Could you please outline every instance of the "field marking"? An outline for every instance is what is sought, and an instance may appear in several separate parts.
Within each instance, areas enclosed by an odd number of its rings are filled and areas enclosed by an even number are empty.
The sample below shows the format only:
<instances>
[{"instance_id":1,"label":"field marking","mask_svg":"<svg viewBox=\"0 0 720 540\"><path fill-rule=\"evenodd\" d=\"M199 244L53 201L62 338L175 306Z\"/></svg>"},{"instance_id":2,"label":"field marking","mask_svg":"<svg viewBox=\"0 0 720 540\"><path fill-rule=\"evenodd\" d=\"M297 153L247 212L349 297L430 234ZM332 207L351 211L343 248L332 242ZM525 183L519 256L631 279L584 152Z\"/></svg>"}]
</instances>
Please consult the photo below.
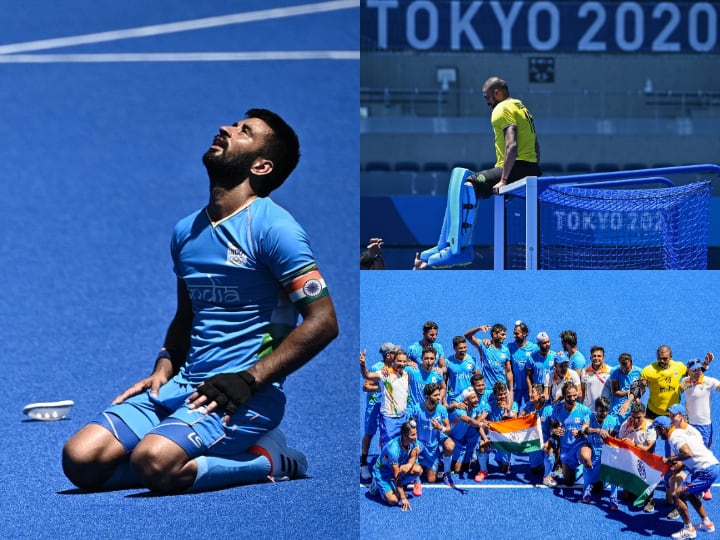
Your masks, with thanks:
<instances>
[{"instance_id":1,"label":"field marking","mask_svg":"<svg viewBox=\"0 0 720 540\"><path fill-rule=\"evenodd\" d=\"M4 45L0 45L0 54L12 54L16 53L52 49L80 45L167 34L258 21L319 13L359 7L359 2L355 0L332 0L323 2L233 14L172 23L145 26L141 27L41 40Z\"/></svg>"},{"instance_id":2,"label":"field marking","mask_svg":"<svg viewBox=\"0 0 720 540\"><path fill-rule=\"evenodd\" d=\"M551 488L542 484L484 484L455 484L456 488L469 489L583 489L584 485L578 484L567 486L558 484L558 486ZM454 489L453 487L443 484L430 484L422 483L423 490L430 489ZM367 490L367 485L361 483L360 487ZM720 483L712 484L712 487L719 487Z\"/></svg>"},{"instance_id":3,"label":"field marking","mask_svg":"<svg viewBox=\"0 0 720 540\"><path fill-rule=\"evenodd\" d=\"M0 55L0 63L10 64L31 63L101 63L124 62L228 62L251 61L304 60L360 60L360 51L341 51L270 51L248 52L162 53L107 53L85 54L26 54Z\"/></svg>"}]
</instances>

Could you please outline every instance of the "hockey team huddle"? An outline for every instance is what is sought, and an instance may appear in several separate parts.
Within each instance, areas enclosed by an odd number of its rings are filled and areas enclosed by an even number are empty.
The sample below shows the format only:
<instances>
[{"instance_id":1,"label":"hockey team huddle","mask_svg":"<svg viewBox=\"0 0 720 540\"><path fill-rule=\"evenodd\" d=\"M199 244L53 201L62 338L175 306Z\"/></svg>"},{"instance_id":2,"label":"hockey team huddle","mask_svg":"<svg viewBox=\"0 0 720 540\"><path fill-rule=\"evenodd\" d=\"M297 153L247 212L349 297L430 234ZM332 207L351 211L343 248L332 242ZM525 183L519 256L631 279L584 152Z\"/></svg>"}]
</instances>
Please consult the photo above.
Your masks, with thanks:
<instances>
[{"instance_id":1,"label":"hockey team huddle","mask_svg":"<svg viewBox=\"0 0 720 540\"><path fill-rule=\"evenodd\" d=\"M589 362L577 347L577 335L572 329L560 332L562 351L552 351L549 333L540 331L533 341L528 340L529 329L523 321L514 322L513 341L505 345L507 330L502 324L475 327L452 339L453 354L446 358L442 345L437 342L438 325L430 320L423 325L423 338L404 349L391 343L382 344L378 362L368 360L366 350L359 354L367 401L361 459L361 479L373 494L388 504L410 510L409 495L421 496L423 479L428 483L440 482L463 491L455 482L466 478L479 483L487 479L489 458L492 454L501 474L509 473L514 453L527 453L531 473L549 489L561 484L572 486L582 477L582 504L608 491L610 511L619 510L618 496L650 513L655 511L654 486L643 486L621 469L623 459L645 459L660 471L658 479L664 484L669 519L682 519L683 527L672 538L695 538L698 530L713 532L714 528L701 501L713 498L710 488L720 473L720 464L712 451L711 393L720 389L720 380L704 375L714 354L685 363L672 359L671 348L663 344L657 349L656 360L641 369L633 364L632 354L621 353L614 368L605 363L605 351L600 345L591 346ZM371 439L379 429L380 452L374 463L368 461ZM693 506L703 521L692 525L687 502ZM653 455L658 437L665 441L665 455ZM469 343L479 351L477 360L467 353ZM480 340L475 334L489 331L489 337Z\"/></svg>"}]
</instances>

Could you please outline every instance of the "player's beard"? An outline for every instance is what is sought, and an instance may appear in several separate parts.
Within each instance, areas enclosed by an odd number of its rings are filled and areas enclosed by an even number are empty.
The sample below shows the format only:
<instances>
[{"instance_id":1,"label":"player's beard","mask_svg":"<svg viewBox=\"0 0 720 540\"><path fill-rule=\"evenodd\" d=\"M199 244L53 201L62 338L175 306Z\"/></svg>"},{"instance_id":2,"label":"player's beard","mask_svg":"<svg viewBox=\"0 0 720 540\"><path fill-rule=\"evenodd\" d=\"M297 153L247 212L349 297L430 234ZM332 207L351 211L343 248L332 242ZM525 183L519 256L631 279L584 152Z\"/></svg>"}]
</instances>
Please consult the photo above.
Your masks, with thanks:
<instances>
[{"instance_id":1,"label":"player's beard","mask_svg":"<svg viewBox=\"0 0 720 540\"><path fill-rule=\"evenodd\" d=\"M228 189L233 188L249 177L252 163L256 160L258 154L241 154L234 156L228 156L223 153L217 153L209 149L204 155L202 159L207 171L210 180L211 186L216 186Z\"/></svg>"}]
</instances>

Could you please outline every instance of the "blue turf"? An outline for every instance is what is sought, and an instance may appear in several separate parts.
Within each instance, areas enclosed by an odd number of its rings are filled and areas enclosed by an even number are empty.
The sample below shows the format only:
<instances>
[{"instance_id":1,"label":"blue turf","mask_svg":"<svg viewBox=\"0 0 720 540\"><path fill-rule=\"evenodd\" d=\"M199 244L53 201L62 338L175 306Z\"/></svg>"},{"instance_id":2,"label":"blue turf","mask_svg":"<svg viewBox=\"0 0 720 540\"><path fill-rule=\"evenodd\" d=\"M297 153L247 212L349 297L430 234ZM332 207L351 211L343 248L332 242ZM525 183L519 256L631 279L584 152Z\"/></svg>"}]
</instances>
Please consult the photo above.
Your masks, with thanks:
<instances>
[{"instance_id":1,"label":"blue turf","mask_svg":"<svg viewBox=\"0 0 720 540\"><path fill-rule=\"evenodd\" d=\"M260 62L70 64L2 64L3 80L0 90L0 176L3 188L0 200L0 257L3 267L3 301L0 310L4 388L1 400L6 416L0 427L4 448L3 501L0 505L0 536L4 538L68 538L211 537L298 538L312 530L320 537L333 537L357 528L358 510L355 498L355 471L344 464L355 461L355 397L338 400L338 389L355 385L354 373L337 367L358 345L358 274L356 268L358 177L358 61L313 60ZM143 490L81 494L61 475L60 452L63 442L126 387L148 374L174 309L175 287L168 250L173 223L207 201L207 179L200 159L220 124L237 121L248 107L270 107L286 117L300 135L303 157L293 177L273 197L305 226L339 312L341 336L317 358L287 381L288 411L283 425L290 442L308 454L311 478L282 484L252 486L187 496L148 497ZM73 0L60 5L49 0L5 7L2 44L197 18L267 8L267 2L125 2ZM76 47L55 52L306 50L357 50L357 9L331 13L180 34L151 39ZM52 423L27 422L21 413L26 402L72 399L77 403L68 420ZM331 505L337 515L330 521L325 513ZM304 2L287 0L275 4L296 5Z\"/></svg>"}]
</instances>

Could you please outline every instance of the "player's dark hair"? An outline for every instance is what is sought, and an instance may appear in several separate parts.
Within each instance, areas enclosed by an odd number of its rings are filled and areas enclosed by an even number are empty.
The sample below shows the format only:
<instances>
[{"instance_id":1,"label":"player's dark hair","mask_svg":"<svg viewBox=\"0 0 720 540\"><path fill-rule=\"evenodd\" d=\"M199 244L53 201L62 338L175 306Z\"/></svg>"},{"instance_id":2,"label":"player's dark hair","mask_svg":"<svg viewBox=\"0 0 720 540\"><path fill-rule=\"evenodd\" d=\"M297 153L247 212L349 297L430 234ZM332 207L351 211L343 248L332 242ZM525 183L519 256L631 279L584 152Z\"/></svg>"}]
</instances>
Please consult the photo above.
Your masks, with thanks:
<instances>
[{"instance_id":1,"label":"player's dark hair","mask_svg":"<svg viewBox=\"0 0 720 540\"><path fill-rule=\"evenodd\" d=\"M425 355L426 353L430 353L434 355L433 356L437 357L437 352L433 345L429 345L424 347L423 346L421 357Z\"/></svg>"},{"instance_id":2,"label":"player's dark hair","mask_svg":"<svg viewBox=\"0 0 720 540\"><path fill-rule=\"evenodd\" d=\"M610 401L607 397L603 396L599 396L595 401L595 407L596 409L601 408L608 410L609 410L610 406Z\"/></svg>"},{"instance_id":3,"label":"player's dark hair","mask_svg":"<svg viewBox=\"0 0 720 540\"><path fill-rule=\"evenodd\" d=\"M415 419L410 419L402 424L401 427L401 434L405 436L409 435L411 431L417 427L417 423Z\"/></svg>"},{"instance_id":4,"label":"player's dark hair","mask_svg":"<svg viewBox=\"0 0 720 540\"><path fill-rule=\"evenodd\" d=\"M424 334L433 329L438 330L438 324L433 321L427 321L423 326L423 334Z\"/></svg>"},{"instance_id":5,"label":"player's dark hair","mask_svg":"<svg viewBox=\"0 0 720 540\"><path fill-rule=\"evenodd\" d=\"M527 335L529 333L529 329L527 325L523 322L521 321L517 321L515 325L516 328L520 328L521 332L522 332Z\"/></svg>"},{"instance_id":6,"label":"player's dark hair","mask_svg":"<svg viewBox=\"0 0 720 540\"><path fill-rule=\"evenodd\" d=\"M603 347L599 345L595 345L591 347L590 352L591 354L596 351L598 351L598 350L602 352L604 357L605 352L604 347Z\"/></svg>"},{"instance_id":7,"label":"player's dark hair","mask_svg":"<svg viewBox=\"0 0 720 540\"><path fill-rule=\"evenodd\" d=\"M458 345L462 343L466 343L467 339L463 336L460 335L453 337L452 343L454 349Z\"/></svg>"},{"instance_id":8,"label":"player's dark hair","mask_svg":"<svg viewBox=\"0 0 720 540\"><path fill-rule=\"evenodd\" d=\"M492 326L491 331L491 335L493 335L502 331L506 331L506 327L502 324L501 323L497 323Z\"/></svg>"},{"instance_id":9,"label":"player's dark hair","mask_svg":"<svg viewBox=\"0 0 720 540\"><path fill-rule=\"evenodd\" d=\"M573 382L572 381L568 381L563 384L561 390L562 396L565 397L567 393L567 392L570 388L574 388L577 389L577 385Z\"/></svg>"},{"instance_id":10,"label":"player's dark hair","mask_svg":"<svg viewBox=\"0 0 720 540\"><path fill-rule=\"evenodd\" d=\"M267 124L272 132L259 152L259 155L273 162L273 170L268 174L261 177L252 175L250 176L252 188L258 196L265 197L281 185L295 168L300 158L299 140L293 129L277 114L269 110L260 108L252 108L245 113L245 118L258 118Z\"/></svg>"},{"instance_id":11,"label":"player's dark hair","mask_svg":"<svg viewBox=\"0 0 720 540\"><path fill-rule=\"evenodd\" d=\"M483 373L475 373L471 376L470 381L471 383L483 380L483 382L485 378Z\"/></svg>"},{"instance_id":12,"label":"player's dark hair","mask_svg":"<svg viewBox=\"0 0 720 540\"><path fill-rule=\"evenodd\" d=\"M500 381L497 381L493 386L493 393L496 394L505 390L507 390L507 386L504 382Z\"/></svg>"},{"instance_id":13,"label":"player's dark hair","mask_svg":"<svg viewBox=\"0 0 720 540\"><path fill-rule=\"evenodd\" d=\"M543 395L545 386L541 383L536 383L532 385L532 387L538 394Z\"/></svg>"},{"instance_id":14,"label":"player's dark hair","mask_svg":"<svg viewBox=\"0 0 720 540\"><path fill-rule=\"evenodd\" d=\"M618 362L622 364L628 362L632 363L633 360L631 354L627 353L621 353L618 358Z\"/></svg>"},{"instance_id":15,"label":"player's dark hair","mask_svg":"<svg viewBox=\"0 0 720 540\"><path fill-rule=\"evenodd\" d=\"M577 335L574 331L570 330L565 330L560 333L560 338L562 342L566 343L572 347L577 347Z\"/></svg>"},{"instance_id":16,"label":"player's dark hair","mask_svg":"<svg viewBox=\"0 0 720 540\"><path fill-rule=\"evenodd\" d=\"M424 386L423 392L426 397L428 397L433 394L432 393L441 389L440 385L436 383L428 383L428 384Z\"/></svg>"},{"instance_id":17,"label":"player's dark hair","mask_svg":"<svg viewBox=\"0 0 720 540\"><path fill-rule=\"evenodd\" d=\"M640 401L636 400L632 402L631 409L631 413L646 413L646 408L645 404Z\"/></svg>"}]
</instances>

